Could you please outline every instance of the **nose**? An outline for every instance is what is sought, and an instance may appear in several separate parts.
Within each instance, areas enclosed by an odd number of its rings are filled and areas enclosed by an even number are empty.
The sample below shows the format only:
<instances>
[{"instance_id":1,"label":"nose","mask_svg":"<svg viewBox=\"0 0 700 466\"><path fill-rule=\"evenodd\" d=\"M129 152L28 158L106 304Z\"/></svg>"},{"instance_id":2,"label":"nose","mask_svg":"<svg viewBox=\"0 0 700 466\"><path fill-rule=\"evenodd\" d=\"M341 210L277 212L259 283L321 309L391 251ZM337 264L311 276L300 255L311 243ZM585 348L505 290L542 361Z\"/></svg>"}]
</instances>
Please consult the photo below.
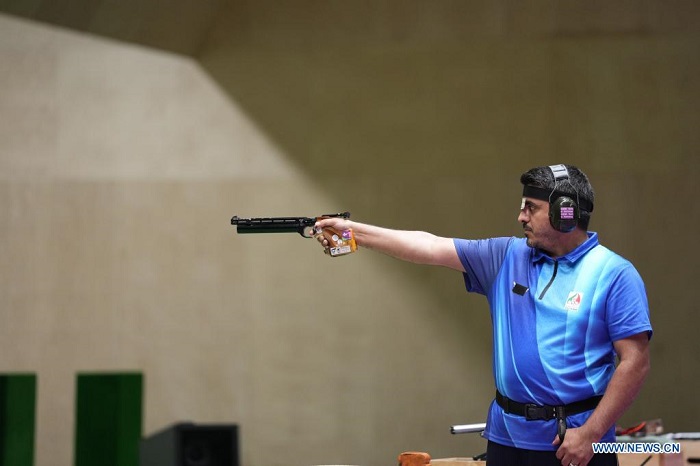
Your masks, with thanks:
<instances>
[{"instance_id":1,"label":"nose","mask_svg":"<svg viewBox=\"0 0 700 466\"><path fill-rule=\"evenodd\" d=\"M525 208L524 208L520 210L518 217L518 222L519 222L523 224L527 223L529 220L529 216Z\"/></svg>"}]
</instances>

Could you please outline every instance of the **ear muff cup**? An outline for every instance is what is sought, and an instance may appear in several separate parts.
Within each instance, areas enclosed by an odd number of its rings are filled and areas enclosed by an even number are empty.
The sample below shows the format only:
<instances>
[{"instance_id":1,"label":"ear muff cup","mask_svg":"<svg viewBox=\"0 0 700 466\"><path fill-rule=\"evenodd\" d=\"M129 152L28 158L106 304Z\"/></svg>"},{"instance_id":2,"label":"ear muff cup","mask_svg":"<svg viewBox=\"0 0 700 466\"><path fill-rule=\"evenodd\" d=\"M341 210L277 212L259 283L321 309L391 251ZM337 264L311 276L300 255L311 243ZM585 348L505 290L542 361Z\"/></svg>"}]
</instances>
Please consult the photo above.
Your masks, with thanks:
<instances>
[{"instance_id":1,"label":"ear muff cup","mask_svg":"<svg viewBox=\"0 0 700 466\"><path fill-rule=\"evenodd\" d=\"M577 226L580 214L578 205L571 197L561 196L550 202L549 215L550 223L555 230L566 233L573 231Z\"/></svg>"}]
</instances>

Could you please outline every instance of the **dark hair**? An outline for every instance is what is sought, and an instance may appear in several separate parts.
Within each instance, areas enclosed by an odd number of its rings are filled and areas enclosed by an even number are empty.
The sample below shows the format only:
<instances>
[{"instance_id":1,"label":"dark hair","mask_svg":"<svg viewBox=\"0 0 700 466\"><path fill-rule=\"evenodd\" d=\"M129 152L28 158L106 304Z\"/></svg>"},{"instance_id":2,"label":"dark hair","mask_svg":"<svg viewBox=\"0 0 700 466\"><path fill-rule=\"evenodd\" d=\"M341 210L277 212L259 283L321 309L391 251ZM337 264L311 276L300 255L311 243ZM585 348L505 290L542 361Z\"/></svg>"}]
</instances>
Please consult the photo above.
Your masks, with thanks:
<instances>
[{"instance_id":1,"label":"dark hair","mask_svg":"<svg viewBox=\"0 0 700 466\"><path fill-rule=\"evenodd\" d=\"M552 170L547 166L542 166L533 168L522 174L519 181L525 186L532 186L549 190L554 190L556 184L556 191L564 194L575 200L586 201L592 206L594 203L594 191L586 175L576 167L571 165L565 165L569 175L568 181L560 181L556 183ZM578 224L582 229L587 230L590 220L591 212L580 207L580 218Z\"/></svg>"}]
</instances>

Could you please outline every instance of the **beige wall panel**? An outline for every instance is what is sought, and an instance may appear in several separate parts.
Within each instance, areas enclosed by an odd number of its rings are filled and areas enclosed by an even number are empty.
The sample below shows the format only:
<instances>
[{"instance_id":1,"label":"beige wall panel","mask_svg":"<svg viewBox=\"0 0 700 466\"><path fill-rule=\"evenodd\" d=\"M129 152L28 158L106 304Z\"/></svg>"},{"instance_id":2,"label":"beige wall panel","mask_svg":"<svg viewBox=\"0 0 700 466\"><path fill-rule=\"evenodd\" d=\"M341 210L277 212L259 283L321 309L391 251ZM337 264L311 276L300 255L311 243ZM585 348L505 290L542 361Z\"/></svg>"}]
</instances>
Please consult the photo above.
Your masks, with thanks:
<instances>
[{"instance_id":1,"label":"beige wall panel","mask_svg":"<svg viewBox=\"0 0 700 466\"><path fill-rule=\"evenodd\" d=\"M449 424L481 420L492 390L489 384L472 384L473 380L489 377L488 318L482 300L462 296L460 275L406 265L365 251L345 259L327 259L315 242L295 236L237 236L229 224L230 215L307 215L369 205L382 182L377 179L358 200L342 191L322 192L318 178L305 175L235 102L189 60L2 17L0 31L1 74L0 198L3 206L1 291L0 370L38 373L37 466L72 462L74 377L77 371L141 370L146 376L144 434L178 421L241 423L244 464L294 464L395 461L395 452L417 447L456 455L466 441L449 436ZM364 181L360 178L343 182L350 193ZM446 276L454 284L449 295L440 295ZM480 354L476 362L464 365L463 354ZM464 402L465 391L480 402ZM464 298L474 310L464 313ZM475 438L475 451L484 446Z\"/></svg>"},{"instance_id":2,"label":"beige wall panel","mask_svg":"<svg viewBox=\"0 0 700 466\"><path fill-rule=\"evenodd\" d=\"M122 179L127 178L182 178L291 177L299 174L271 143L260 136L254 125L193 62L172 55L162 54L134 47L119 46L104 40L89 40L77 35L63 34L59 43L53 41L50 33L21 22L5 20L4 33L10 38L0 49L16 66L4 67L2 75L4 90L2 97L4 121L0 156L1 176ZM16 38L28 36L26 45ZM36 31L22 35L23 28Z\"/></svg>"}]
</instances>

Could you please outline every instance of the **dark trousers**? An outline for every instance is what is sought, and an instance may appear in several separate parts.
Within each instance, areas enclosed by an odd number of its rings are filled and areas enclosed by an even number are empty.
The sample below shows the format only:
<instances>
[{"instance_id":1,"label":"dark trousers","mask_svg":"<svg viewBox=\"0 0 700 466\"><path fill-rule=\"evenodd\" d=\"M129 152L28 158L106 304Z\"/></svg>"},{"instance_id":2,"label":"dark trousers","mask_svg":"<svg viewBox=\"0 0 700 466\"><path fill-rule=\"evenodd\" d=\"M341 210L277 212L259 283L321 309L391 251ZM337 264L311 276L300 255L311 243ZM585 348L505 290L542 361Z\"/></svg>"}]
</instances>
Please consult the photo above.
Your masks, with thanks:
<instances>
[{"instance_id":1,"label":"dark trousers","mask_svg":"<svg viewBox=\"0 0 700 466\"><path fill-rule=\"evenodd\" d=\"M487 445L487 466L562 466L560 461L556 457L556 451L541 451L521 449L502 445L494 442L489 441ZM604 454L595 454L588 464L590 466L617 466L618 463L616 454Z\"/></svg>"}]
</instances>

